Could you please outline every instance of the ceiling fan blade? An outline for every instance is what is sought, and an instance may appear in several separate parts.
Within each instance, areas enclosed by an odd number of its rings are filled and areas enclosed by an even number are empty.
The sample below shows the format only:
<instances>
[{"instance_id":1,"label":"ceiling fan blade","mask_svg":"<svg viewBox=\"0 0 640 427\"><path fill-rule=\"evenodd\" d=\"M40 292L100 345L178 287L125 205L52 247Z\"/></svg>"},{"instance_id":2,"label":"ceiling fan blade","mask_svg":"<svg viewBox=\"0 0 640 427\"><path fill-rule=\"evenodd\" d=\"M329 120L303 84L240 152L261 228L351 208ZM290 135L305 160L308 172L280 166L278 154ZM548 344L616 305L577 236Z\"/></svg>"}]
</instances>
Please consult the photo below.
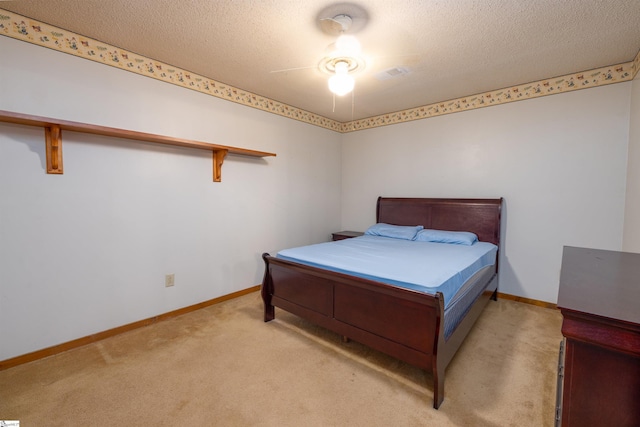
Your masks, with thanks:
<instances>
[{"instance_id":1,"label":"ceiling fan blade","mask_svg":"<svg viewBox=\"0 0 640 427\"><path fill-rule=\"evenodd\" d=\"M315 68L318 66L306 66L304 67L299 67L283 69L270 71L270 73L278 73L292 71L304 70L309 69Z\"/></svg>"}]
</instances>

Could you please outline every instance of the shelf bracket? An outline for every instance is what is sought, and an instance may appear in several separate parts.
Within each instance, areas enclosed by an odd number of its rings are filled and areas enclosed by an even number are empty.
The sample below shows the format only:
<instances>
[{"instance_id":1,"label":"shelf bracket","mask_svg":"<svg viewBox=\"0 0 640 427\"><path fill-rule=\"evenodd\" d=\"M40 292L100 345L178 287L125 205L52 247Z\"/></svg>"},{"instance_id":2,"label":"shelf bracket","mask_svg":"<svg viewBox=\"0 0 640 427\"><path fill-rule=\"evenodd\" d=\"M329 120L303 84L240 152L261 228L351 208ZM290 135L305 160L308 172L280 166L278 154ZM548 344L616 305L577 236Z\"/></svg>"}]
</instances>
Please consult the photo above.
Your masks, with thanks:
<instances>
[{"instance_id":1,"label":"shelf bracket","mask_svg":"<svg viewBox=\"0 0 640 427\"><path fill-rule=\"evenodd\" d=\"M46 152L47 172L49 174L63 174L62 140L61 127L56 124L52 124L52 125L44 127L45 131Z\"/></svg>"},{"instance_id":2,"label":"shelf bracket","mask_svg":"<svg viewBox=\"0 0 640 427\"><path fill-rule=\"evenodd\" d=\"M229 150L225 149L218 150L213 150L213 182L221 182L221 173L222 165L227 154Z\"/></svg>"}]
</instances>

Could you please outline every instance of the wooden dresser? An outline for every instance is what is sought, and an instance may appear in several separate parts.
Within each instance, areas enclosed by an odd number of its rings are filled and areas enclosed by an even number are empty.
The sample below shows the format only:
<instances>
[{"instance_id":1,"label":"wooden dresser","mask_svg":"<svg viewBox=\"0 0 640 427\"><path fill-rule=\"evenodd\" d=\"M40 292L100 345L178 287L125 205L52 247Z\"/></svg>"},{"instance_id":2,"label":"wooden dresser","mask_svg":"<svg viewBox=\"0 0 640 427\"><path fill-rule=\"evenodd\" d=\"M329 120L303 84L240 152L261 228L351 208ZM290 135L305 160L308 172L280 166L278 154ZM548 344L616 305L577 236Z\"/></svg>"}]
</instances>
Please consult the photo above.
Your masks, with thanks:
<instances>
[{"instance_id":1,"label":"wooden dresser","mask_svg":"<svg viewBox=\"0 0 640 427\"><path fill-rule=\"evenodd\" d=\"M595 426L640 427L640 254L572 247L564 247L558 299L558 304L563 316L562 333L565 339L564 357L560 357L557 421L557 425L586 427Z\"/></svg>"}]
</instances>

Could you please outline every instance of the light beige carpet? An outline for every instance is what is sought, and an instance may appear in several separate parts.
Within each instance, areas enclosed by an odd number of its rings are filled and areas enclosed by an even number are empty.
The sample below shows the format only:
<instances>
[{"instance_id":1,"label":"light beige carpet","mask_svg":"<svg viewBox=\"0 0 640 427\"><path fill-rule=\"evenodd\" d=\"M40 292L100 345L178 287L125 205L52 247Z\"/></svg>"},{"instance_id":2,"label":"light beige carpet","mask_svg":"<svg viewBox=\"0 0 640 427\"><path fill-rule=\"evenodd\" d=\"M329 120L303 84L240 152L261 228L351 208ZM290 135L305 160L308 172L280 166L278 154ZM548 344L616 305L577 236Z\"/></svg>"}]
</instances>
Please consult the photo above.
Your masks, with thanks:
<instances>
[{"instance_id":1,"label":"light beige carpet","mask_svg":"<svg viewBox=\"0 0 640 427\"><path fill-rule=\"evenodd\" d=\"M21 420L21 427L42 426L480 426L552 426L554 418L557 357L560 339L561 316L558 311L505 300L491 301L446 372L445 399L439 410L432 409L432 379L430 374L352 342L346 344L337 336L277 309L276 320L265 324L262 320L262 304L257 292L51 357L0 372L0 420Z\"/></svg>"}]
</instances>

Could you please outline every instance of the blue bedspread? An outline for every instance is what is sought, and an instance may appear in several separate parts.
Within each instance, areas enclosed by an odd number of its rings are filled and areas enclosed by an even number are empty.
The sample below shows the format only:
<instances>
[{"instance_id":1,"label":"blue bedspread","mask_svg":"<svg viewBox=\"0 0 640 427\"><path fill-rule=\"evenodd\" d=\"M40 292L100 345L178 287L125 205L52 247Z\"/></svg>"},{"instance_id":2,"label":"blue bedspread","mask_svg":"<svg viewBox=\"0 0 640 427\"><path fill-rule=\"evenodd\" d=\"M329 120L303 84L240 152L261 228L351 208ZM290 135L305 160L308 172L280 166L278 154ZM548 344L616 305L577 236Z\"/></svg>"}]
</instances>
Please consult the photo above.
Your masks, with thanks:
<instances>
[{"instance_id":1,"label":"blue bedspread","mask_svg":"<svg viewBox=\"0 0 640 427\"><path fill-rule=\"evenodd\" d=\"M282 250L277 254L278 258L327 269L431 294L442 291L446 308L465 281L482 268L495 263L497 246L487 242L477 242L471 246L442 243L422 242L366 235L360 237Z\"/></svg>"}]
</instances>

